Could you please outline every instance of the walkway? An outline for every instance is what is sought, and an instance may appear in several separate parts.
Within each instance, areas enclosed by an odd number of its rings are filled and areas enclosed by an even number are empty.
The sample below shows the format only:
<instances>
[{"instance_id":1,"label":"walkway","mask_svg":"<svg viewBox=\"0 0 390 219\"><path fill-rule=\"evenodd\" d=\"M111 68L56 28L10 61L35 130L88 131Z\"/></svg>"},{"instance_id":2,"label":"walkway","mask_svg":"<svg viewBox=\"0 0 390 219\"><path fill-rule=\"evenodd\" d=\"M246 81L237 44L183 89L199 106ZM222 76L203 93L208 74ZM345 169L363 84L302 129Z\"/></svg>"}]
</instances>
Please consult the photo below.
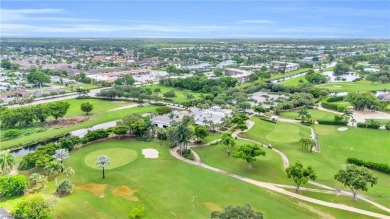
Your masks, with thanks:
<instances>
[{"instance_id":1,"label":"walkway","mask_svg":"<svg viewBox=\"0 0 390 219\"><path fill-rule=\"evenodd\" d=\"M369 216L377 218L390 218L390 216L385 215L360 209L344 205L327 202L308 197L292 192L286 190L277 186L276 184L265 182L255 180L248 178L219 169L205 164L200 161L195 161L189 160L181 156L176 152L176 148L170 149L170 154L176 158L183 161L188 163L194 165L216 172L236 179L249 183L256 186L277 192L295 198L312 203L322 205L328 207L344 210ZM390 212L390 209L387 210Z\"/></svg>"},{"instance_id":2,"label":"walkway","mask_svg":"<svg viewBox=\"0 0 390 219\"><path fill-rule=\"evenodd\" d=\"M199 155L192 150L195 158L195 161L188 160L176 153L175 148L170 150L171 155L181 160L191 164L195 165L238 179L257 186L275 191L296 198L313 203L323 205L329 207L341 209L366 215L379 218L390 218L390 216L388 216L360 209L344 205L327 202L304 196L299 194L284 190L283 188L295 188L294 186L288 185L277 184L259 181L248 178L243 177L202 163ZM313 189L301 187L302 190L331 194L339 195L343 195L352 197L352 193L341 190L318 183L313 181L309 181L310 184L326 189L327 190ZM390 213L390 209L377 203L372 201L361 195L357 195L359 199L371 204L382 210L386 211ZM282 157L284 169L289 166L289 161L286 155L282 152L274 148L271 149ZM231 135L240 139L249 141L260 145L264 147L268 147L266 145L260 142L250 139L239 137L238 134L242 131L237 130ZM248 129L243 131L246 132L254 126L254 122L248 119L247 123ZM200 147L209 145L213 142L205 144L201 145L194 145L189 147ZM284 122L292 122L296 123L300 121L294 120ZM311 132L314 132L313 128ZM212 142L220 140L218 139Z\"/></svg>"}]
</instances>

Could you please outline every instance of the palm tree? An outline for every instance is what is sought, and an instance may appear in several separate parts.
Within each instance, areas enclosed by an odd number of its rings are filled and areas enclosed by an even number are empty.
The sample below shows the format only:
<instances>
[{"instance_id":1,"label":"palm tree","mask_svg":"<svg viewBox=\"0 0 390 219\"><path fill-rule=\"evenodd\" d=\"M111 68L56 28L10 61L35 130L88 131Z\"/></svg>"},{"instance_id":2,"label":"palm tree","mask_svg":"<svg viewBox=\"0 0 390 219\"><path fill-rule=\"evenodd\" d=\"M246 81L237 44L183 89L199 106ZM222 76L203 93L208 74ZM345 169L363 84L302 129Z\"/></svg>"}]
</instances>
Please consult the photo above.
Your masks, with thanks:
<instances>
[{"instance_id":1,"label":"palm tree","mask_svg":"<svg viewBox=\"0 0 390 219\"><path fill-rule=\"evenodd\" d=\"M174 119L173 121L174 117L174 113L172 112L170 112L168 116L170 119L170 125L173 125Z\"/></svg>"},{"instance_id":2,"label":"palm tree","mask_svg":"<svg viewBox=\"0 0 390 219\"><path fill-rule=\"evenodd\" d=\"M9 174L15 164L15 156L7 151L8 152L0 153L0 167L3 173L6 172L9 178Z\"/></svg>"},{"instance_id":3,"label":"palm tree","mask_svg":"<svg viewBox=\"0 0 390 219\"><path fill-rule=\"evenodd\" d=\"M305 107L301 108L298 112L298 118L302 117L301 118L301 119L303 122L308 114L307 108Z\"/></svg>"},{"instance_id":4,"label":"palm tree","mask_svg":"<svg viewBox=\"0 0 390 219\"><path fill-rule=\"evenodd\" d=\"M189 127L185 123L181 122L176 126L176 127L174 131L174 137L179 145L180 147L180 153L182 154L183 147L185 149L187 149L187 145L193 135L193 134Z\"/></svg>"},{"instance_id":5,"label":"palm tree","mask_svg":"<svg viewBox=\"0 0 390 219\"><path fill-rule=\"evenodd\" d=\"M105 178L105 176L104 167L110 164L110 158L106 155L101 155L99 156L98 157L96 163L98 165L102 168L103 178L104 180Z\"/></svg>"},{"instance_id":6,"label":"palm tree","mask_svg":"<svg viewBox=\"0 0 390 219\"><path fill-rule=\"evenodd\" d=\"M356 119L352 118L351 121L353 127L356 122Z\"/></svg>"},{"instance_id":7,"label":"palm tree","mask_svg":"<svg viewBox=\"0 0 390 219\"><path fill-rule=\"evenodd\" d=\"M148 137L149 141L153 136L154 138L154 134L156 126L153 123L151 119L150 118L147 122L146 120L146 128L148 132Z\"/></svg>"},{"instance_id":8,"label":"palm tree","mask_svg":"<svg viewBox=\"0 0 390 219\"><path fill-rule=\"evenodd\" d=\"M353 118L353 112L349 109L345 108L347 109L345 109L341 112L343 113L342 116L350 117Z\"/></svg>"},{"instance_id":9,"label":"palm tree","mask_svg":"<svg viewBox=\"0 0 390 219\"><path fill-rule=\"evenodd\" d=\"M63 169L63 164L58 162L57 160L53 160L55 161L51 161L43 168L48 171L48 175L50 176L54 176L55 178L55 182L56 186L58 186L57 177L60 174Z\"/></svg>"},{"instance_id":10,"label":"palm tree","mask_svg":"<svg viewBox=\"0 0 390 219\"><path fill-rule=\"evenodd\" d=\"M55 151L55 155L54 153L53 158L58 159L56 160L60 161L61 164L63 164L63 160L68 158L69 157L69 153L68 150L64 149L58 149ZM63 169L61 169L61 172L63 172Z\"/></svg>"}]
</instances>

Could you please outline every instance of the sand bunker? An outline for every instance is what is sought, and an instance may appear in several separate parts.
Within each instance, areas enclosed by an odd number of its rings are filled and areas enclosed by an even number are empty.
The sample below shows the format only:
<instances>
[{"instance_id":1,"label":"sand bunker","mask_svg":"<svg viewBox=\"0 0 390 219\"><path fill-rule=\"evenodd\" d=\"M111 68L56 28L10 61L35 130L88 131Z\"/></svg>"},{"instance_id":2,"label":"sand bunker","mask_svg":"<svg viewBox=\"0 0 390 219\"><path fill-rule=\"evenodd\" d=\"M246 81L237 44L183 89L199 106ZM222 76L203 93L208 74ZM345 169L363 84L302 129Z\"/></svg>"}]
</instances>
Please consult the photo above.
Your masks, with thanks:
<instances>
[{"instance_id":1,"label":"sand bunker","mask_svg":"<svg viewBox=\"0 0 390 219\"><path fill-rule=\"evenodd\" d=\"M142 151L142 155L143 154L145 158L150 158L154 159L159 157L159 152L155 149L143 149Z\"/></svg>"},{"instance_id":2,"label":"sand bunker","mask_svg":"<svg viewBox=\"0 0 390 219\"><path fill-rule=\"evenodd\" d=\"M341 131L345 131L349 129L346 127L341 127L336 130Z\"/></svg>"}]
</instances>

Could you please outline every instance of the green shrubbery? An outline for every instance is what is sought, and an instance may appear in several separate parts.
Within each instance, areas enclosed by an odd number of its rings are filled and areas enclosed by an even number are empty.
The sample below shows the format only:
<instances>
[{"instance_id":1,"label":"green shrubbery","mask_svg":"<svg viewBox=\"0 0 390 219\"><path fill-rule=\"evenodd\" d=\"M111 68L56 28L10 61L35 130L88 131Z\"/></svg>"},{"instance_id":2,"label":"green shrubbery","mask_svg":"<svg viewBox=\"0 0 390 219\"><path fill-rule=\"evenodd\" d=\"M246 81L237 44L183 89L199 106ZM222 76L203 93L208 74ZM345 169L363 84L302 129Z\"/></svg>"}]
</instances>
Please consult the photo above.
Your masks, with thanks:
<instances>
[{"instance_id":1,"label":"green shrubbery","mask_svg":"<svg viewBox=\"0 0 390 219\"><path fill-rule=\"evenodd\" d=\"M348 122L346 121L342 121L326 120L317 120L318 124L327 125L333 125L346 126Z\"/></svg>"},{"instance_id":2,"label":"green shrubbery","mask_svg":"<svg viewBox=\"0 0 390 219\"><path fill-rule=\"evenodd\" d=\"M23 195L26 189L28 188L29 182L27 177L23 175L16 175L12 176L1 176L0 179L0 196L3 196L7 197Z\"/></svg>"},{"instance_id":3,"label":"green shrubbery","mask_svg":"<svg viewBox=\"0 0 390 219\"><path fill-rule=\"evenodd\" d=\"M18 129L10 129L3 131L2 132L0 138L2 140L8 140L17 138L21 136L27 136L32 134L46 131L46 129L42 127L40 127L38 128Z\"/></svg>"},{"instance_id":4,"label":"green shrubbery","mask_svg":"<svg viewBox=\"0 0 390 219\"><path fill-rule=\"evenodd\" d=\"M109 132L107 130L103 129L98 129L94 131L90 131L82 138L81 139L81 143L84 144L100 139L105 138L109 136Z\"/></svg>"},{"instance_id":5,"label":"green shrubbery","mask_svg":"<svg viewBox=\"0 0 390 219\"><path fill-rule=\"evenodd\" d=\"M367 167L367 168L375 170L388 174L390 174L390 166L387 164L371 162L364 161L360 159L354 158L348 158L347 161L347 163L351 164L355 164L355 165Z\"/></svg>"},{"instance_id":6,"label":"green shrubbery","mask_svg":"<svg viewBox=\"0 0 390 219\"><path fill-rule=\"evenodd\" d=\"M379 129L381 125L380 123L376 123L370 124L372 123L366 123L358 122L357 125L357 127L362 128L378 129Z\"/></svg>"}]
</instances>

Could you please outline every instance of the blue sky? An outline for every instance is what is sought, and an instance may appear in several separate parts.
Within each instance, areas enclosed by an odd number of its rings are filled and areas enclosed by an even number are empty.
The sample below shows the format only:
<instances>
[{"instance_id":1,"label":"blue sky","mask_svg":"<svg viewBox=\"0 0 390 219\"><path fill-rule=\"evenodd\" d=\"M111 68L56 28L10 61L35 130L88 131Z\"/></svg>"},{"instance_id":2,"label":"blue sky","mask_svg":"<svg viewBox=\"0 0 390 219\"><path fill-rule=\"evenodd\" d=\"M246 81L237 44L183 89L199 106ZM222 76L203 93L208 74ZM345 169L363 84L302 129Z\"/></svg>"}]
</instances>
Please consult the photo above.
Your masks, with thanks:
<instances>
[{"instance_id":1,"label":"blue sky","mask_svg":"<svg viewBox=\"0 0 390 219\"><path fill-rule=\"evenodd\" d=\"M139 37L188 38L390 38L390 1L267 1L142 1L76 1L72 0L64 1L2 0L0 6L0 37L117 37L126 38Z\"/></svg>"}]
</instances>

